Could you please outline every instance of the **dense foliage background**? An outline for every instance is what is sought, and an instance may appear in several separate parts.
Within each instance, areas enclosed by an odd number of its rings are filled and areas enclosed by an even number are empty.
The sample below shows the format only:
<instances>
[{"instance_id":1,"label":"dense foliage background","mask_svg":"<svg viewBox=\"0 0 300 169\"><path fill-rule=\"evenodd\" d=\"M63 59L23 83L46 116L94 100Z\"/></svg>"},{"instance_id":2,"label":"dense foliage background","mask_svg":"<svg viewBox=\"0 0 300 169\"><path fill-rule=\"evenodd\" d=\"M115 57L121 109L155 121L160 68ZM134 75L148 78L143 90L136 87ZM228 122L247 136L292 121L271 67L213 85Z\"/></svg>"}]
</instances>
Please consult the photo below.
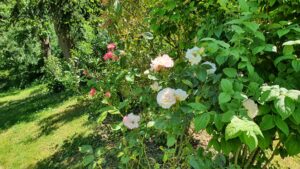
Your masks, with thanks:
<instances>
[{"instance_id":1,"label":"dense foliage background","mask_svg":"<svg viewBox=\"0 0 300 169\"><path fill-rule=\"evenodd\" d=\"M98 124L96 130L109 130L108 134L113 146L107 146L83 145L79 150L84 154L83 165L92 168L110 167L113 165L125 168L267 168L275 155L280 155L282 158L299 154L300 112L300 26L300 2L296 0L208 0L204 1L198 0L104 0L100 1L86 0L47 0L37 1L31 0L11 1L0 2L0 91L15 87L23 88L33 83L46 83L52 92L71 91L82 95L82 104L88 104L90 122ZM109 156L117 160L114 164L107 162ZM203 139L207 141L203 146ZM130 125L128 119L132 120Z\"/></svg>"}]
</instances>

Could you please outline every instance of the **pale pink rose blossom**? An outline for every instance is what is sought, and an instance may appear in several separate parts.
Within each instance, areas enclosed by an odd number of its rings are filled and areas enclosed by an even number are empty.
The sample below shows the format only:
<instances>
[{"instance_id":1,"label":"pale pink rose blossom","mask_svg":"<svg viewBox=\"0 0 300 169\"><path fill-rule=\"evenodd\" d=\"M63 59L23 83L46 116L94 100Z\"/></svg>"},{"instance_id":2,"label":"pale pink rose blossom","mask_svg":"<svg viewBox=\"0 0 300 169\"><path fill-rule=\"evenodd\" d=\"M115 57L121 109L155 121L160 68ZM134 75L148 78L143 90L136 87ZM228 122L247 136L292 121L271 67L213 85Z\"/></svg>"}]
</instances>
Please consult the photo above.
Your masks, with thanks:
<instances>
[{"instance_id":1,"label":"pale pink rose blossom","mask_svg":"<svg viewBox=\"0 0 300 169\"><path fill-rule=\"evenodd\" d=\"M180 89L176 89L175 92L175 94L176 100L181 101L187 100L185 99L189 96L188 95L184 90Z\"/></svg>"},{"instance_id":2,"label":"pale pink rose blossom","mask_svg":"<svg viewBox=\"0 0 300 169\"><path fill-rule=\"evenodd\" d=\"M132 113L128 114L128 115L123 117L123 123L127 128L131 129L138 128L139 126L140 117L139 115L135 115Z\"/></svg>"},{"instance_id":3,"label":"pale pink rose blossom","mask_svg":"<svg viewBox=\"0 0 300 169\"><path fill-rule=\"evenodd\" d=\"M165 109L169 109L170 107L176 103L176 99L175 90L171 88L166 88L162 90L158 93L157 98L157 102L161 107Z\"/></svg>"},{"instance_id":4,"label":"pale pink rose blossom","mask_svg":"<svg viewBox=\"0 0 300 169\"><path fill-rule=\"evenodd\" d=\"M151 70L158 71L159 71L163 68L170 68L174 66L174 63L173 59L166 54L162 55L164 56L159 56L157 57L153 60L151 62L150 67L151 65Z\"/></svg>"},{"instance_id":5,"label":"pale pink rose blossom","mask_svg":"<svg viewBox=\"0 0 300 169\"><path fill-rule=\"evenodd\" d=\"M116 47L117 46L113 43L111 43L107 45L107 49L110 50L114 50Z\"/></svg>"}]
</instances>

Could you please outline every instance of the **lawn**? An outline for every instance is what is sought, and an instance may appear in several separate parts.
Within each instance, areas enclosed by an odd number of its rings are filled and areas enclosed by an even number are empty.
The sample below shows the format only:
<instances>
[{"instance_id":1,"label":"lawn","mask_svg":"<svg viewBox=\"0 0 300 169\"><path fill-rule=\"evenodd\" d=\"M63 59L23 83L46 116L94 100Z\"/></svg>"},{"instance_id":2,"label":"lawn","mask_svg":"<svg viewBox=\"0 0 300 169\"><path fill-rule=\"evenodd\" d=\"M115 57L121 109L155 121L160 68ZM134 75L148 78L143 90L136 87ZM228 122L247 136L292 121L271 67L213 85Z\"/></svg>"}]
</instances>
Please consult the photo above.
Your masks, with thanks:
<instances>
[{"instance_id":1,"label":"lawn","mask_svg":"<svg viewBox=\"0 0 300 169\"><path fill-rule=\"evenodd\" d=\"M18 90L0 94L0 169L50 168L76 168L80 167L80 155L78 152L78 146L84 144L90 140L89 136L92 131L92 127L89 123L85 107L80 106L77 99L78 97L66 92L55 94L50 94L44 85L39 85L21 91Z\"/></svg>"}]
</instances>

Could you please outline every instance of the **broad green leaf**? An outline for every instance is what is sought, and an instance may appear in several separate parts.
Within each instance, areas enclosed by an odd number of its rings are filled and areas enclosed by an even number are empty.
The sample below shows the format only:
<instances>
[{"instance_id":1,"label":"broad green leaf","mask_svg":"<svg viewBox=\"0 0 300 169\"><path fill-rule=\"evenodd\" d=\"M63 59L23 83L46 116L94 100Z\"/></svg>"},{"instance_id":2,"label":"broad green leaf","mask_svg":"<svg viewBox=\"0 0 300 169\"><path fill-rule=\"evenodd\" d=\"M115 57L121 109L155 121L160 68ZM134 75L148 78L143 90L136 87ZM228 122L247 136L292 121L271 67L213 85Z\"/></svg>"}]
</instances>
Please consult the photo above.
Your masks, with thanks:
<instances>
[{"instance_id":1,"label":"broad green leaf","mask_svg":"<svg viewBox=\"0 0 300 169\"><path fill-rule=\"evenodd\" d=\"M260 25L254 22L243 22L244 25L248 28L254 32L256 32L258 30L259 26Z\"/></svg>"},{"instance_id":2,"label":"broad green leaf","mask_svg":"<svg viewBox=\"0 0 300 169\"><path fill-rule=\"evenodd\" d=\"M222 115L222 122L230 122L235 115L235 112L231 110L228 111L223 114Z\"/></svg>"},{"instance_id":3,"label":"broad green leaf","mask_svg":"<svg viewBox=\"0 0 300 169\"><path fill-rule=\"evenodd\" d=\"M287 136L288 136L289 132L289 128L285 121L284 122L280 116L275 116L275 120L274 118L276 126Z\"/></svg>"},{"instance_id":4,"label":"broad green leaf","mask_svg":"<svg viewBox=\"0 0 300 169\"><path fill-rule=\"evenodd\" d=\"M284 144L289 155L294 156L292 155L296 155L300 153L300 137L297 135L294 134L290 135Z\"/></svg>"},{"instance_id":5,"label":"broad green leaf","mask_svg":"<svg viewBox=\"0 0 300 169\"><path fill-rule=\"evenodd\" d=\"M263 41L265 41L265 37L264 34L258 31L254 33L256 37Z\"/></svg>"},{"instance_id":6,"label":"broad green leaf","mask_svg":"<svg viewBox=\"0 0 300 169\"><path fill-rule=\"evenodd\" d=\"M201 169L200 165L199 165L197 160L196 160L194 156L190 156L189 160L189 164L195 169Z\"/></svg>"},{"instance_id":7,"label":"broad green leaf","mask_svg":"<svg viewBox=\"0 0 300 169\"><path fill-rule=\"evenodd\" d=\"M245 32L241 27L236 25L233 25L231 26L234 31L239 34L241 34Z\"/></svg>"},{"instance_id":8,"label":"broad green leaf","mask_svg":"<svg viewBox=\"0 0 300 169\"><path fill-rule=\"evenodd\" d=\"M295 108L295 104L293 100L291 98L283 96L279 96L279 98L274 101L274 105L276 110L277 110L277 113L281 116L283 120L287 118L294 112Z\"/></svg>"},{"instance_id":9,"label":"broad green leaf","mask_svg":"<svg viewBox=\"0 0 300 169\"><path fill-rule=\"evenodd\" d=\"M214 121L214 123L218 131L221 131L224 125L224 123L222 121L222 116L219 114L215 114Z\"/></svg>"},{"instance_id":10,"label":"broad green leaf","mask_svg":"<svg viewBox=\"0 0 300 169\"><path fill-rule=\"evenodd\" d=\"M233 86L232 81L231 81L227 79L222 79L221 82L221 87L222 91L223 91L229 94L233 93Z\"/></svg>"},{"instance_id":11,"label":"broad green leaf","mask_svg":"<svg viewBox=\"0 0 300 169\"><path fill-rule=\"evenodd\" d=\"M91 145L84 145L79 147L79 151L82 153L88 154L92 154L93 153L93 149Z\"/></svg>"},{"instance_id":12,"label":"broad green leaf","mask_svg":"<svg viewBox=\"0 0 300 169\"><path fill-rule=\"evenodd\" d=\"M292 61L292 66L295 71L295 72L299 72L300 70L300 59L296 59Z\"/></svg>"},{"instance_id":13,"label":"broad green leaf","mask_svg":"<svg viewBox=\"0 0 300 169\"><path fill-rule=\"evenodd\" d=\"M300 123L300 107L298 107L292 115L293 118L296 122L298 126Z\"/></svg>"},{"instance_id":14,"label":"broad green leaf","mask_svg":"<svg viewBox=\"0 0 300 169\"><path fill-rule=\"evenodd\" d=\"M227 93L223 92L219 94L218 98L219 104L221 104L229 102L231 100L231 96Z\"/></svg>"},{"instance_id":15,"label":"broad green leaf","mask_svg":"<svg viewBox=\"0 0 300 169\"><path fill-rule=\"evenodd\" d=\"M198 80L202 81L203 82L206 80L207 76L207 70L203 68L200 68L196 73Z\"/></svg>"},{"instance_id":16,"label":"broad green leaf","mask_svg":"<svg viewBox=\"0 0 300 169\"><path fill-rule=\"evenodd\" d=\"M93 162L95 158L94 159L94 155L88 155L84 157L82 162L84 166L86 166Z\"/></svg>"},{"instance_id":17,"label":"broad green leaf","mask_svg":"<svg viewBox=\"0 0 300 169\"><path fill-rule=\"evenodd\" d=\"M242 135L243 136L243 140L248 147L249 147L250 151L253 151L258 145L258 141L256 135L252 132L247 132Z\"/></svg>"},{"instance_id":18,"label":"broad green leaf","mask_svg":"<svg viewBox=\"0 0 300 169\"><path fill-rule=\"evenodd\" d=\"M216 58L216 62L220 65L221 65L227 61L228 57L229 56L224 56L218 55Z\"/></svg>"},{"instance_id":19,"label":"broad green leaf","mask_svg":"<svg viewBox=\"0 0 300 169\"><path fill-rule=\"evenodd\" d=\"M223 71L227 76L232 78L237 76L237 70L233 68L224 68Z\"/></svg>"},{"instance_id":20,"label":"broad green leaf","mask_svg":"<svg viewBox=\"0 0 300 169\"><path fill-rule=\"evenodd\" d=\"M176 138L172 135L168 135L167 140L167 146L169 147L173 146L176 142Z\"/></svg>"},{"instance_id":21,"label":"broad green leaf","mask_svg":"<svg viewBox=\"0 0 300 169\"><path fill-rule=\"evenodd\" d=\"M203 105L205 104L197 103L189 103L188 106L189 106L195 110L200 111L206 111L207 110L207 106Z\"/></svg>"},{"instance_id":22,"label":"broad green leaf","mask_svg":"<svg viewBox=\"0 0 300 169\"><path fill-rule=\"evenodd\" d=\"M292 60L296 57L292 55L287 55L278 57L274 60L274 64L277 65L279 65L277 64L284 60Z\"/></svg>"},{"instance_id":23,"label":"broad green leaf","mask_svg":"<svg viewBox=\"0 0 300 169\"><path fill-rule=\"evenodd\" d=\"M238 0L240 8L242 12L249 12L249 7L246 1L244 0Z\"/></svg>"},{"instance_id":24,"label":"broad green leaf","mask_svg":"<svg viewBox=\"0 0 300 169\"><path fill-rule=\"evenodd\" d=\"M287 56L288 55L292 55L293 54L295 50L294 47L289 45L290 46L284 46L283 49L283 54Z\"/></svg>"},{"instance_id":25,"label":"broad green leaf","mask_svg":"<svg viewBox=\"0 0 300 169\"><path fill-rule=\"evenodd\" d=\"M194 118L195 131L197 131L197 132L203 129L205 129L208 124L210 120L210 115L209 113L206 113L202 114Z\"/></svg>"},{"instance_id":26,"label":"broad green leaf","mask_svg":"<svg viewBox=\"0 0 300 169\"><path fill-rule=\"evenodd\" d=\"M268 115L263 116L262 120L259 126L260 126L260 128L262 131L269 130L275 127L275 123L274 122L273 117L274 116L270 115L266 114Z\"/></svg>"},{"instance_id":27,"label":"broad green leaf","mask_svg":"<svg viewBox=\"0 0 300 169\"><path fill-rule=\"evenodd\" d=\"M279 37L280 38L288 33L289 33L290 29L280 29L282 30L278 30L277 33Z\"/></svg>"}]
</instances>

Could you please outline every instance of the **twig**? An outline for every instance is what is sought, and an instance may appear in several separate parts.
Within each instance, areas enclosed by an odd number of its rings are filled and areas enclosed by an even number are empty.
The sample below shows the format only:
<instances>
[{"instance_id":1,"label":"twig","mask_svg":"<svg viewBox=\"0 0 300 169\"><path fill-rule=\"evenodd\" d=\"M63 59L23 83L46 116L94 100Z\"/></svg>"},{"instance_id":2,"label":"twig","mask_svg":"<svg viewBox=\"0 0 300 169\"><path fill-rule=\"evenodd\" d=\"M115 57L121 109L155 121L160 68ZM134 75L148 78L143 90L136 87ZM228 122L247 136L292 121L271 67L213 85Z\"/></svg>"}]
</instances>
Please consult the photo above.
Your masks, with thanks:
<instances>
[{"instance_id":1,"label":"twig","mask_svg":"<svg viewBox=\"0 0 300 169\"><path fill-rule=\"evenodd\" d=\"M271 156L267 161L263 167L263 169L266 169L268 165L273 159L275 155L276 150L277 150L280 145L280 140L275 147L274 151L273 151Z\"/></svg>"}]
</instances>

